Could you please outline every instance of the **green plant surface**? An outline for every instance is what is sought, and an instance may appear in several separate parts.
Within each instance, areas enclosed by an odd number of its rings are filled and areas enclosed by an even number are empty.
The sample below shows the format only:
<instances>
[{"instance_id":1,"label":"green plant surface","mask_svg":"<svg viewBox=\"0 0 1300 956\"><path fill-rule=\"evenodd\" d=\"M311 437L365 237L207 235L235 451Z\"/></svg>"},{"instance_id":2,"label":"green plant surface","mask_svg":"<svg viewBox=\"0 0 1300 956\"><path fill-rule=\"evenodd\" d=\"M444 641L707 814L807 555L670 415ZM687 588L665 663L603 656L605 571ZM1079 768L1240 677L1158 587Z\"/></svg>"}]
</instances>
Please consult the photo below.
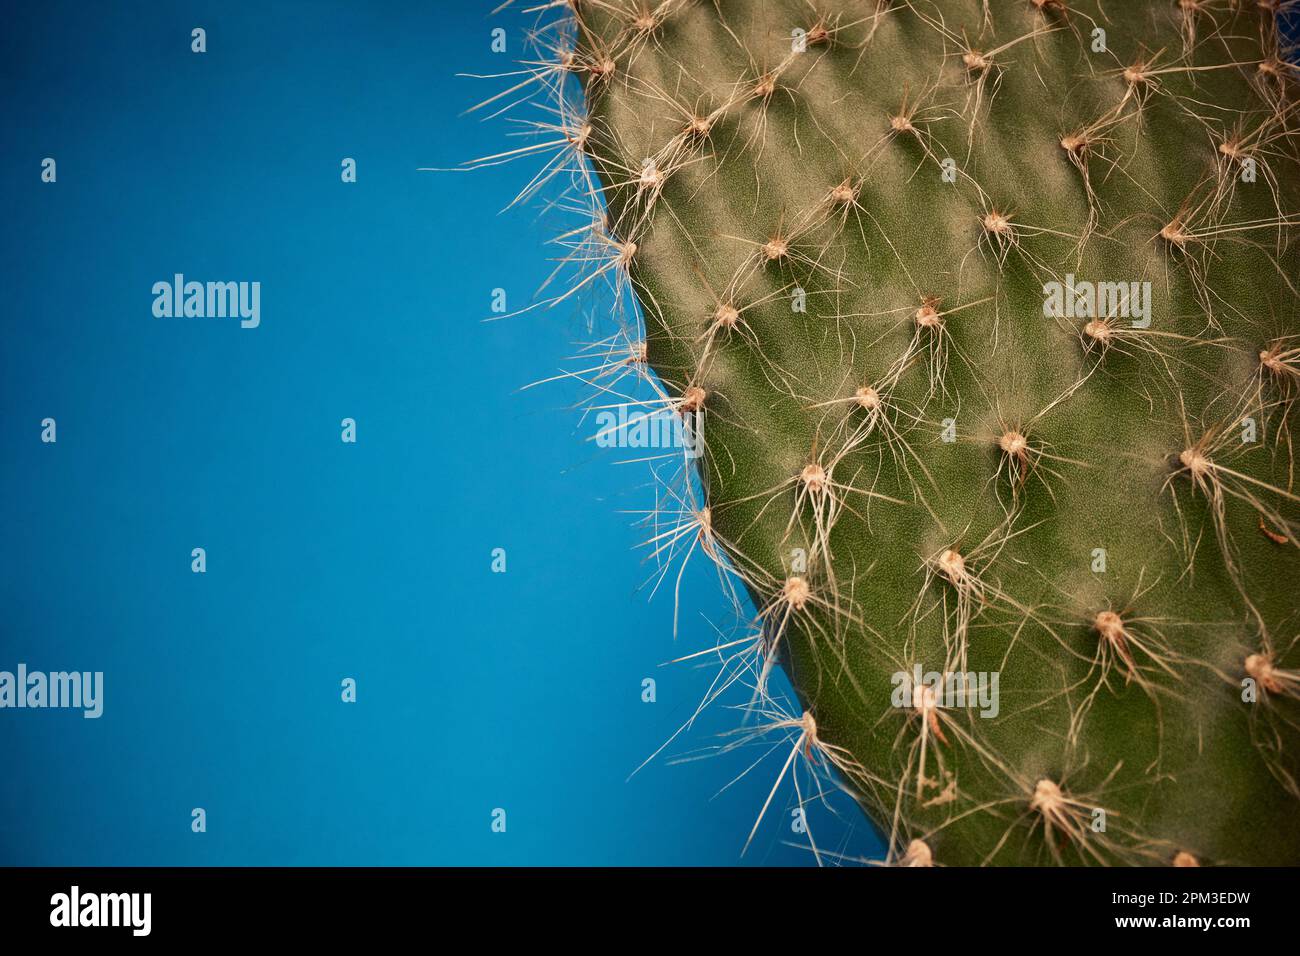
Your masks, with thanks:
<instances>
[{"instance_id":1,"label":"green plant surface","mask_svg":"<svg viewBox=\"0 0 1300 956\"><path fill-rule=\"evenodd\" d=\"M891 861L912 864L1296 864L1300 859L1297 615L1300 519L1290 434L1299 370L1300 109L1270 4L1228 0L856 0L581 0L573 5L575 46L556 71L582 78L586 116L562 119L566 137L599 173L592 192L609 211L589 240L598 272L631 283L645 320L645 357L666 393L654 411L703 415L704 455L693 463L705 493L693 515L702 547L741 580L761 615L754 688L761 702L772 665L787 667L805 712L793 722L805 757L836 768L889 839ZM898 676L926 672L997 676L997 700L952 703ZM1076 296L1083 282L1115 284L1118 298Z\"/></svg>"}]
</instances>

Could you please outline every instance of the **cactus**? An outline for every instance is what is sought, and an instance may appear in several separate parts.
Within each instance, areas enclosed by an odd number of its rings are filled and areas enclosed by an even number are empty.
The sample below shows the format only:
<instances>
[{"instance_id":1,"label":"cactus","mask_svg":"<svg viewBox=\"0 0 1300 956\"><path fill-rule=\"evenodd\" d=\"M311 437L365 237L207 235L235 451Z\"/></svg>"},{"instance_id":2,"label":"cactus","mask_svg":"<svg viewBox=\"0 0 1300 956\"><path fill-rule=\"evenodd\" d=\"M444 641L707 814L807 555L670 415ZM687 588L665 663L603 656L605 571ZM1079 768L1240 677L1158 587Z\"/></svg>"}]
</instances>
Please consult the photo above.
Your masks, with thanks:
<instances>
[{"instance_id":1,"label":"cactus","mask_svg":"<svg viewBox=\"0 0 1300 956\"><path fill-rule=\"evenodd\" d=\"M888 862L902 864L1294 864L1300 861L1300 619L1300 499L1291 431L1300 376L1300 77L1278 28L1280 0L571 0L564 17L537 28L539 55L519 84L546 92L549 163L530 191L559 173L572 178L571 207L589 219L563 237L580 276L551 303L603 282L639 310L620 310L592 383L595 408L625 402L643 417L682 416L699 423L700 453L662 477L680 522L654 536L656 551L705 553L758 609L753 631L725 660L751 683L759 726L792 732L795 759L835 770L887 838ZM798 713L776 713L768 692L773 667L785 667L801 699ZM626 374L652 384L651 398L621 398Z\"/></svg>"}]
</instances>

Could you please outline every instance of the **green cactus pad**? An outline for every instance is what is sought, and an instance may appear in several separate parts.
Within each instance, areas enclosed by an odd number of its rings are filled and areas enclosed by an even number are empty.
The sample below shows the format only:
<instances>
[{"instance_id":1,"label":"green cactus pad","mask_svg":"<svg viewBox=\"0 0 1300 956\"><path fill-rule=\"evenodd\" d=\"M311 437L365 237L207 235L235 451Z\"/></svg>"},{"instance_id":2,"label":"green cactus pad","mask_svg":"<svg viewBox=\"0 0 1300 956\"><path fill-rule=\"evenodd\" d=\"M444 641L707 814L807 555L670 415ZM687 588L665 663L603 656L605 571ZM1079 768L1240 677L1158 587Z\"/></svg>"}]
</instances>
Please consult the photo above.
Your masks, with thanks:
<instances>
[{"instance_id":1,"label":"green cactus pad","mask_svg":"<svg viewBox=\"0 0 1300 956\"><path fill-rule=\"evenodd\" d=\"M761 616L763 659L786 666L806 712L799 723L808 752L835 766L888 838L893 862L950 864L1292 864L1300 862L1298 771L1300 517L1291 434L1299 375L1300 79L1280 45L1273 4L1228 0L663 0L577 0L575 50L561 69L582 79L589 125L570 135L599 173L610 269L630 279L645 318L646 356L676 411L703 411L701 538L742 580ZM923 672L984 679L985 700L910 686L916 666Z\"/></svg>"}]
</instances>

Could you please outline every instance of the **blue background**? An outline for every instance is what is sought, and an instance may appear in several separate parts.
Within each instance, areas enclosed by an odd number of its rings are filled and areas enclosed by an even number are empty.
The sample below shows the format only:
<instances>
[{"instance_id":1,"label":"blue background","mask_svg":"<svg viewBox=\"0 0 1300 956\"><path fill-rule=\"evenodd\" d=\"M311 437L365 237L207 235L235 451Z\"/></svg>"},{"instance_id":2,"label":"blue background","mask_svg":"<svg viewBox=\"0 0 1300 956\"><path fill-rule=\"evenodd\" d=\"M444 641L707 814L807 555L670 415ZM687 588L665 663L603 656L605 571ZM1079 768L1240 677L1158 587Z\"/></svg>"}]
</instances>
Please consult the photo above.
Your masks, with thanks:
<instances>
[{"instance_id":1,"label":"blue background","mask_svg":"<svg viewBox=\"0 0 1300 956\"><path fill-rule=\"evenodd\" d=\"M459 114L499 86L453 74L503 72L511 58L490 53L490 29L504 25L515 55L528 21L472 2L358 3L49 3L8 10L0 43L0 206L5 284L0 376L0 669L105 671L104 717L85 721L77 711L0 710L0 862L8 864L811 864L789 826L792 788L784 786L744 860L739 851L788 750L780 749L719 794L765 747L672 766L662 758L625 780L692 712L713 671L661 663L709 645L731 621L712 572L697 558L686 578L681 635L673 643L671 594L649 603L640 587L650 573L628 513L651 504L644 469L594 448L566 385L516 391L554 372L586 335L579 314L554 309L484 324L494 287L523 306L550 271L549 227L532 208L497 214L536 168L528 163L458 174L423 172L503 149L508 126ZM261 328L243 331L234 320L153 318L151 286L178 271L193 279L261 281ZM809 811L819 844L855 857L879 851L869 827L843 797ZM666 752L679 757L717 746L740 716L718 707ZM508 549L508 573L490 573L492 548ZM207 549L207 574L190 573L191 548ZM357 159L358 183L340 182L341 158ZM340 680L358 680L358 703L341 703ZM208 53L190 52L192 27L206 28ZM658 679L658 702L641 702L641 678ZM358 421L356 445L339 441L344 416ZM191 808L207 810L208 832L191 833ZM57 444L39 441L44 417L57 419ZM57 159L57 183L40 182L42 158ZM507 809L507 833L490 832L494 807Z\"/></svg>"}]
</instances>

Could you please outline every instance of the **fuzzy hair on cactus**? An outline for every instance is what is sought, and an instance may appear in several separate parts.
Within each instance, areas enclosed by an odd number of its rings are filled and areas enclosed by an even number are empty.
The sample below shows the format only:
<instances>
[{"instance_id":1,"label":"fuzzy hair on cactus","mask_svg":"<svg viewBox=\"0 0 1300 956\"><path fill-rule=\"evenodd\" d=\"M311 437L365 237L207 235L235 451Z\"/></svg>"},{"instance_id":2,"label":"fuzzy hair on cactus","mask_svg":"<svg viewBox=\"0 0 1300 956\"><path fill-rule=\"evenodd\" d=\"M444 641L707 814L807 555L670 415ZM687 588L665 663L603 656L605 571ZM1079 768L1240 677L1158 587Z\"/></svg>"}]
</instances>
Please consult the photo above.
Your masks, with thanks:
<instances>
[{"instance_id":1,"label":"fuzzy hair on cactus","mask_svg":"<svg viewBox=\"0 0 1300 956\"><path fill-rule=\"evenodd\" d=\"M575 275L551 305L601 285L620 301L579 380L593 387L592 409L624 405L638 418L689 418L700 449L656 470L664 485L650 543L659 560L703 553L756 612L750 632L711 650L753 691L754 727L789 733L793 759L837 773L887 839L889 863L908 865L1187 865L1300 863L1300 498L1292 436L1300 378L1300 78L1278 24L1292 0L572 0L532 34L540 53L494 105L521 98L548 111L528 155L548 157L526 195L562 177L578 226L560 236ZM773 667L785 668L800 698L793 712L779 710L767 695Z\"/></svg>"}]
</instances>

